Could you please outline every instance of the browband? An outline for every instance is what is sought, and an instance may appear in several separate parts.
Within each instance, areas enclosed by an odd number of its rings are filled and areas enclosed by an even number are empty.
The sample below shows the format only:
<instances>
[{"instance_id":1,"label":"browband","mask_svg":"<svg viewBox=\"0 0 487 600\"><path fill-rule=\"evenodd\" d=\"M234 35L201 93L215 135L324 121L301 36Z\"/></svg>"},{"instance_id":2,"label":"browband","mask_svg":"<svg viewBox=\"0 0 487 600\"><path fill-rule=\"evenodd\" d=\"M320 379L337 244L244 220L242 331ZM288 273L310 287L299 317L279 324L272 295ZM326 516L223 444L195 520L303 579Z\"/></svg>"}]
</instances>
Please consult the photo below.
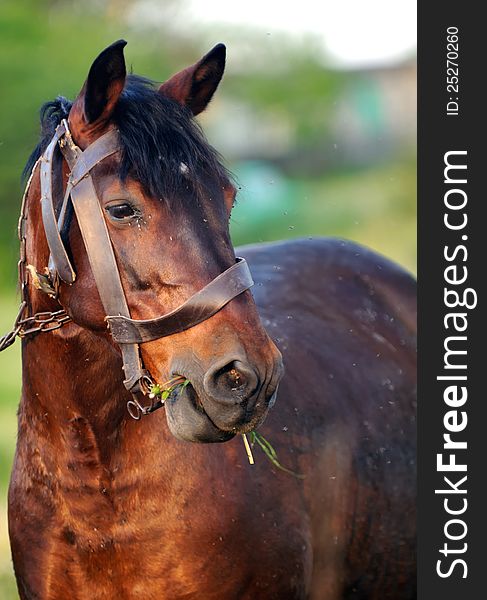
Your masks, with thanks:
<instances>
[{"instance_id":1,"label":"browband","mask_svg":"<svg viewBox=\"0 0 487 600\"><path fill-rule=\"evenodd\" d=\"M104 134L83 151L73 142L67 122L63 120L56 130L41 159L41 200L43 224L50 252L49 267L53 282L58 278L71 285L75 280L76 274L60 235L68 203L71 199L85 245L91 267L113 339L119 344L122 353L125 387L134 394L147 393L152 380L142 364L138 344L174 334L192 327L211 317L234 298L251 287L253 282L247 263L243 258L236 258L237 262L218 276L176 309L158 318L146 320L131 320L105 218L91 176L91 170L103 160L120 150L118 130L113 129ZM55 181L54 154L58 146L69 166L70 174L59 215L55 213L54 190L63 186ZM130 414L137 418L154 410L157 406L142 407L135 397L129 404L136 407L136 414L129 408Z\"/></svg>"}]
</instances>

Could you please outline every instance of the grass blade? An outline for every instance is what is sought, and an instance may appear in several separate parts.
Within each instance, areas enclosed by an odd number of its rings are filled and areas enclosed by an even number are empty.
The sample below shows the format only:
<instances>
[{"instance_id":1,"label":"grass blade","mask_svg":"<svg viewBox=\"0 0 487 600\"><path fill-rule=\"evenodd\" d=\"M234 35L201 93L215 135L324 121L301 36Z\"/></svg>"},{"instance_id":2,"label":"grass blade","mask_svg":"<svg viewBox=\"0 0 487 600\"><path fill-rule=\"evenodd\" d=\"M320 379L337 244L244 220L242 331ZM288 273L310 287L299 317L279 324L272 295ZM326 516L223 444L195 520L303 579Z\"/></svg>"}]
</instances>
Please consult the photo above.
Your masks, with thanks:
<instances>
[{"instance_id":1,"label":"grass blade","mask_svg":"<svg viewBox=\"0 0 487 600\"><path fill-rule=\"evenodd\" d=\"M299 479L304 479L304 475L295 472L283 466L279 461L277 457L277 454L274 448L266 438L261 434L255 431L250 431L251 446L257 444L275 467ZM244 442L247 450L248 441L246 435L242 434L244 438ZM253 464L253 456L252 460L251 464ZM248 451L247 453L249 457ZM249 461L250 463L250 456Z\"/></svg>"},{"instance_id":2,"label":"grass blade","mask_svg":"<svg viewBox=\"0 0 487 600\"><path fill-rule=\"evenodd\" d=\"M242 435L243 439L245 448L246 450L248 459L250 464L252 465L254 464L254 460L251 448L247 437L245 433L243 434Z\"/></svg>"}]
</instances>

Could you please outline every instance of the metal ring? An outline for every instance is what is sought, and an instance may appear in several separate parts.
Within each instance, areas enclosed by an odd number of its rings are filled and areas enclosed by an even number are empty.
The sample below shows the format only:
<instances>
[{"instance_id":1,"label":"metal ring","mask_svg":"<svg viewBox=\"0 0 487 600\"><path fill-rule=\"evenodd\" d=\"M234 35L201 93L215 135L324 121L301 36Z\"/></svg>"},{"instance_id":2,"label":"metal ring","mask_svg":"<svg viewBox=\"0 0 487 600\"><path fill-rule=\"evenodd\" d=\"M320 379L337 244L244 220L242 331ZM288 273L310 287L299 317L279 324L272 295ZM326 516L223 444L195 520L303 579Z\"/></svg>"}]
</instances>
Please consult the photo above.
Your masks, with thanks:
<instances>
[{"instance_id":1,"label":"metal ring","mask_svg":"<svg viewBox=\"0 0 487 600\"><path fill-rule=\"evenodd\" d=\"M145 373L140 379L139 382L140 387L142 391L145 395L149 394L150 389L154 385L154 381L150 375L146 370Z\"/></svg>"},{"instance_id":2,"label":"metal ring","mask_svg":"<svg viewBox=\"0 0 487 600\"><path fill-rule=\"evenodd\" d=\"M141 409L140 405L137 401L133 400L129 400L127 403L127 410L130 416L135 420L140 420L143 413Z\"/></svg>"}]
</instances>

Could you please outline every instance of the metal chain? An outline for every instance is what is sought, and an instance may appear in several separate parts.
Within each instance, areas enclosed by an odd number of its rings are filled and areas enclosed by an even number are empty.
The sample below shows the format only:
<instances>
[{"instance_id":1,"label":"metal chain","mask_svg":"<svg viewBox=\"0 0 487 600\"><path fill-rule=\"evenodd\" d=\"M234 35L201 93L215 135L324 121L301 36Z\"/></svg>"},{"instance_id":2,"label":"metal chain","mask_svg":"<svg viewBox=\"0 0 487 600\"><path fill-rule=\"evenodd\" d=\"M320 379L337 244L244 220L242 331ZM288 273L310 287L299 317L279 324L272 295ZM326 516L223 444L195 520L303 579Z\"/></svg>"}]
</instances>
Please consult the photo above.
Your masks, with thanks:
<instances>
[{"instance_id":1,"label":"metal chain","mask_svg":"<svg viewBox=\"0 0 487 600\"><path fill-rule=\"evenodd\" d=\"M25 314L28 307L27 295L28 287L28 274L26 254L26 239L25 235L26 215L26 200L35 171L42 158L41 156L36 162L28 179L22 199L17 231L20 244L20 254L17 266L21 300L20 307L12 328L9 332L0 338L0 352L14 343L17 337L22 338L29 335L42 332L49 332L59 328L71 319L64 309L51 312L40 312L30 316Z\"/></svg>"}]
</instances>

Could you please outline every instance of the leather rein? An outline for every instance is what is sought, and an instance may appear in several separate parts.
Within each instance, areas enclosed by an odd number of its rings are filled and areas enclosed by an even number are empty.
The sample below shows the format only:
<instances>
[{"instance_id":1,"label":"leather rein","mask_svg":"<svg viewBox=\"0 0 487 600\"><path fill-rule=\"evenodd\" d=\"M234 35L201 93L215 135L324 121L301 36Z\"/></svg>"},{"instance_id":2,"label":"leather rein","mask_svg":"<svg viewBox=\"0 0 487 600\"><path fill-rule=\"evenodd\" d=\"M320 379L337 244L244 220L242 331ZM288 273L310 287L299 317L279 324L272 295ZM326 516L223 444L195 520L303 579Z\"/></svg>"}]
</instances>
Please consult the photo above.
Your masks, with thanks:
<instances>
[{"instance_id":1,"label":"leather rein","mask_svg":"<svg viewBox=\"0 0 487 600\"><path fill-rule=\"evenodd\" d=\"M254 283L245 259L237 257L236 262L173 311L154 319L136 320L131 318L103 211L90 173L96 165L120 150L118 130L114 129L108 131L82 151L74 142L65 119L57 128L53 137L42 156L34 167L23 197L19 228L21 247L19 267L22 301L13 329L0 340L0 351L12 344L17 336L22 337L42 331L51 331L72 320L64 310L24 317L27 308L26 291L26 267L32 275L34 286L55 298L61 281L69 285L74 283L76 275L61 235L66 223L70 201L75 212L98 291L105 311L107 324L113 339L121 350L124 374L124 385L134 398L126 404L132 418L139 419L163 405L163 400L152 400L148 406L141 403L141 395L148 395L154 381L143 365L140 353L139 344L182 332L211 317L234 298L250 288ZM46 274L37 273L33 266L26 265L24 228L25 216L25 200L36 166L40 163L42 221L50 253ZM56 215L57 197L63 187L57 173L63 169L55 154L58 147L68 165L70 172L60 209Z\"/></svg>"}]
</instances>

